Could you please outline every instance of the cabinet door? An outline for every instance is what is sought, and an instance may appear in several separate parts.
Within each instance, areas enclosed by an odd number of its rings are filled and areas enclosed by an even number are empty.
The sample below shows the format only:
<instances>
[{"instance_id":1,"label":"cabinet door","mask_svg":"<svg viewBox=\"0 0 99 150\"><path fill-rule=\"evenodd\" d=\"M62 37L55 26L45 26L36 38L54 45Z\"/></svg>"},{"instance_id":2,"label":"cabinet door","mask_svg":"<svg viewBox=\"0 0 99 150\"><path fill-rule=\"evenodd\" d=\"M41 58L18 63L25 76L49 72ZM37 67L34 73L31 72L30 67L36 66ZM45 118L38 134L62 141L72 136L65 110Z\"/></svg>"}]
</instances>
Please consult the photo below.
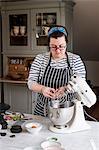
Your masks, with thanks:
<instances>
[{"instance_id":1,"label":"cabinet door","mask_svg":"<svg viewBox=\"0 0 99 150\"><path fill-rule=\"evenodd\" d=\"M21 112L26 113L32 113L32 94L30 90L28 89L26 85L22 84L18 85L20 84L15 84L5 83L4 88L4 97L5 103L9 104L10 106L10 110L13 111Z\"/></svg>"},{"instance_id":2,"label":"cabinet door","mask_svg":"<svg viewBox=\"0 0 99 150\"><path fill-rule=\"evenodd\" d=\"M3 37L3 42L4 40L3 44L4 50L8 52L6 53L10 52L15 54L19 53L20 54L29 53L30 49L30 29L29 31L30 25L30 15L29 10L19 10L15 11L8 11L2 12L3 16L3 32L4 30Z\"/></svg>"},{"instance_id":3,"label":"cabinet door","mask_svg":"<svg viewBox=\"0 0 99 150\"><path fill-rule=\"evenodd\" d=\"M35 9L31 11L31 19L32 27L31 25L32 29L31 28L32 32L32 47L33 51L35 54L43 52L46 52L48 49L48 36L47 36L49 28L51 28L49 27L56 24L60 24L60 16L59 9L57 8L48 8L46 9Z\"/></svg>"}]
</instances>

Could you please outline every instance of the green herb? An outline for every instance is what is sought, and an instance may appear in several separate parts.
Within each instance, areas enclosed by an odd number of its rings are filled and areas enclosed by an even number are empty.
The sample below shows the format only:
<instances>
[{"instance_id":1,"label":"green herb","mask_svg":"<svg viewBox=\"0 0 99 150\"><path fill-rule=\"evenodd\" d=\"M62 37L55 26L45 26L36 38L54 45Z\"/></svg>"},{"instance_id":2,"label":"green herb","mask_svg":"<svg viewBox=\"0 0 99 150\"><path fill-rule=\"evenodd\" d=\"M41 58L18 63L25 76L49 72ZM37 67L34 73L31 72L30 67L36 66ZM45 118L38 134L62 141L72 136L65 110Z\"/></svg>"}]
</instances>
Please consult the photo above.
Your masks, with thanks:
<instances>
[{"instance_id":1,"label":"green herb","mask_svg":"<svg viewBox=\"0 0 99 150\"><path fill-rule=\"evenodd\" d=\"M56 141L59 140L55 137L51 137L53 138L49 138L48 140L52 141Z\"/></svg>"}]
</instances>

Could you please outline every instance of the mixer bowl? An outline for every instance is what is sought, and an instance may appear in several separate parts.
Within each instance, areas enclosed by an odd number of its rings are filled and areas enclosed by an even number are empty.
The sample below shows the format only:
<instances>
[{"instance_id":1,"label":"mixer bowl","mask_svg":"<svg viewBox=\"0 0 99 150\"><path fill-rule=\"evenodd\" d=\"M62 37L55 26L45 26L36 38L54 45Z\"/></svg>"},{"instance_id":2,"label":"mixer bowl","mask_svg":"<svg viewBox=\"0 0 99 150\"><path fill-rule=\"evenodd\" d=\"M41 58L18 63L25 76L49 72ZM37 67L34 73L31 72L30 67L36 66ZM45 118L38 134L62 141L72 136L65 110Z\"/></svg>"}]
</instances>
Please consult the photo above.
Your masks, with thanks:
<instances>
[{"instance_id":1,"label":"mixer bowl","mask_svg":"<svg viewBox=\"0 0 99 150\"><path fill-rule=\"evenodd\" d=\"M49 106L49 113L48 114L49 118L54 125L55 126L64 126L73 118L74 110L74 103L69 101L67 101L63 104L58 104L57 107L54 107L53 103L54 102L50 101Z\"/></svg>"}]
</instances>

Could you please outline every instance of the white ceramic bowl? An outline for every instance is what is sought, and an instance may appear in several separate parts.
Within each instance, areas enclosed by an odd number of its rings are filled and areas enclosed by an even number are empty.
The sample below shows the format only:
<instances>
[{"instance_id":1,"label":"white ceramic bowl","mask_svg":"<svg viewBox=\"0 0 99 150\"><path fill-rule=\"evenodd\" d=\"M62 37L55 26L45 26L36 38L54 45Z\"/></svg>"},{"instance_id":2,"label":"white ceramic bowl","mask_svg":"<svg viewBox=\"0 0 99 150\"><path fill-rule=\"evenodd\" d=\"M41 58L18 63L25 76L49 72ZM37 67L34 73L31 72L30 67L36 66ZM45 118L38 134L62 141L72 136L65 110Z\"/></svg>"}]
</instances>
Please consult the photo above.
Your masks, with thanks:
<instances>
[{"instance_id":1,"label":"white ceramic bowl","mask_svg":"<svg viewBox=\"0 0 99 150\"><path fill-rule=\"evenodd\" d=\"M41 148L43 148L43 150L63 150L61 146L61 143L52 141L43 141L45 142L41 143Z\"/></svg>"},{"instance_id":2,"label":"white ceramic bowl","mask_svg":"<svg viewBox=\"0 0 99 150\"><path fill-rule=\"evenodd\" d=\"M29 146L31 147L27 147L23 149L25 150L33 150L33 147Z\"/></svg>"},{"instance_id":3,"label":"white ceramic bowl","mask_svg":"<svg viewBox=\"0 0 99 150\"><path fill-rule=\"evenodd\" d=\"M28 122L30 123L26 123L25 126L26 130L31 133L34 134L39 132L42 128L42 124L41 124L37 122Z\"/></svg>"}]
</instances>

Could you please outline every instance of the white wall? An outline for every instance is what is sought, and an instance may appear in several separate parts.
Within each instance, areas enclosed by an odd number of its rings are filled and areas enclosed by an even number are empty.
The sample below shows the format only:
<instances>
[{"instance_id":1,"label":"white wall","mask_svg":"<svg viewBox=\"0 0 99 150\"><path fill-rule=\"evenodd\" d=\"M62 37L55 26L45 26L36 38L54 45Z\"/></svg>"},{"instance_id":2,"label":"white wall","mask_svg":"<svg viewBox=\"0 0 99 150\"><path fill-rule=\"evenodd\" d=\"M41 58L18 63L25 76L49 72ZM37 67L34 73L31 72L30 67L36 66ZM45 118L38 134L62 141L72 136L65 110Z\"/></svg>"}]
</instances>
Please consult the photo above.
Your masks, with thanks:
<instances>
[{"instance_id":1,"label":"white wall","mask_svg":"<svg viewBox=\"0 0 99 150\"><path fill-rule=\"evenodd\" d=\"M74 12L73 29L73 43L74 53L76 53L80 55L84 61L86 66L87 72L87 78L92 81L93 84L99 86L99 50L99 0L76 0L76 4L74 7Z\"/></svg>"}]
</instances>

